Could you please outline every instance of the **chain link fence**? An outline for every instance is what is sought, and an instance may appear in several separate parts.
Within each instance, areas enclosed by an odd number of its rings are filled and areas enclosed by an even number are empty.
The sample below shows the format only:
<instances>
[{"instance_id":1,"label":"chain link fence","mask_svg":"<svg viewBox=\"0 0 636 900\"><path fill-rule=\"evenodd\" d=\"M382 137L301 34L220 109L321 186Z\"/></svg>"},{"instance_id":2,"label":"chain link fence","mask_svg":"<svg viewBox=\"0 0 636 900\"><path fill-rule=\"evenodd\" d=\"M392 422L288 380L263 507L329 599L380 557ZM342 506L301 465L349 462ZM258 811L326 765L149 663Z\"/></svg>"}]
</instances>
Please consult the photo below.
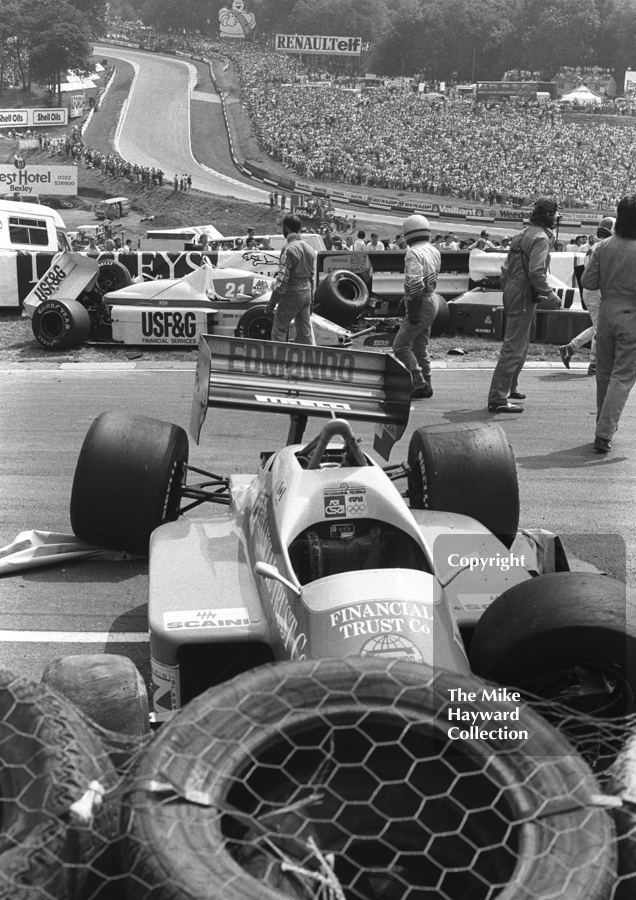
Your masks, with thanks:
<instances>
[{"instance_id":1,"label":"chain link fence","mask_svg":"<svg viewBox=\"0 0 636 900\"><path fill-rule=\"evenodd\" d=\"M603 721L539 699L527 703L493 685L406 662L353 658L267 665L196 698L151 736L123 735L91 723L69 700L51 688L0 670L2 817L0 852L0 898L23 900L286 900L633 900L636 894L636 718Z\"/></svg>"}]
</instances>

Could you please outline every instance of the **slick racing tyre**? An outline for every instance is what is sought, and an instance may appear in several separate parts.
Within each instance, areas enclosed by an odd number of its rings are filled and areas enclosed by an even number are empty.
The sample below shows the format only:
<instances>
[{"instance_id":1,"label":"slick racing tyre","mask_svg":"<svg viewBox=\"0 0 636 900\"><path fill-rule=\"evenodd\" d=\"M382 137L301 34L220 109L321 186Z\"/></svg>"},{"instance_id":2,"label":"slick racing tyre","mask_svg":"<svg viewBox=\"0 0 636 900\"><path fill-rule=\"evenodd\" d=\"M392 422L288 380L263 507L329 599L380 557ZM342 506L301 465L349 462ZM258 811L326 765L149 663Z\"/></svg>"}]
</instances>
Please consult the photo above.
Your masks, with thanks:
<instances>
[{"instance_id":1,"label":"slick racing tyre","mask_svg":"<svg viewBox=\"0 0 636 900\"><path fill-rule=\"evenodd\" d=\"M132 278L128 269L121 263L116 260L110 259L102 259L98 261L99 269L96 281L92 289L91 293L95 299L100 299L106 294L119 290L132 284Z\"/></svg>"},{"instance_id":2,"label":"slick racing tyre","mask_svg":"<svg viewBox=\"0 0 636 900\"><path fill-rule=\"evenodd\" d=\"M445 299L441 295L437 294L436 295L438 302L438 309L436 317L433 322L431 328L431 337L438 337L444 335L448 329L450 318L450 313L448 305Z\"/></svg>"},{"instance_id":3,"label":"slick racing tyre","mask_svg":"<svg viewBox=\"0 0 636 900\"><path fill-rule=\"evenodd\" d=\"M32 331L38 342L47 350L57 351L76 348L86 341L89 335L91 327L90 317L85 307L76 300L57 299L53 298L42 302L35 308L32 318Z\"/></svg>"},{"instance_id":4,"label":"slick racing tyre","mask_svg":"<svg viewBox=\"0 0 636 900\"><path fill-rule=\"evenodd\" d=\"M48 687L14 675L4 668L0 668L0 788L2 796L2 811L0 853L0 899L5 900L81 900L86 896L103 896L97 893L104 873L115 874L116 863L113 854L118 832L118 805L113 799L118 778L106 752L82 715L64 698Z\"/></svg>"},{"instance_id":5,"label":"slick racing tyre","mask_svg":"<svg viewBox=\"0 0 636 900\"><path fill-rule=\"evenodd\" d=\"M622 717L636 712L636 628L627 613L625 585L606 576L576 572L560 572L540 576L512 587L499 596L482 615L473 634L470 654L471 668L477 675L508 685L518 686L529 692L561 703L583 713L606 717Z\"/></svg>"},{"instance_id":6,"label":"slick racing tyre","mask_svg":"<svg viewBox=\"0 0 636 900\"><path fill-rule=\"evenodd\" d=\"M415 897L514 900L554 897L563 900L608 900L614 873L613 823L607 811L588 807L588 798L599 790L588 766L556 731L529 708L509 702L491 702L482 697L485 683L402 661L368 658L278 663L258 668L196 698L166 723L133 769L122 803L123 854L129 900L213 900L278 900L322 897L320 876L331 897L403 900ZM519 713L513 727L528 733L521 740L493 729L474 739L449 734L451 709L467 714ZM475 702L450 702L456 689L474 693Z\"/></svg>"},{"instance_id":7,"label":"slick racing tyre","mask_svg":"<svg viewBox=\"0 0 636 900\"><path fill-rule=\"evenodd\" d=\"M315 291L314 300L316 312L337 324L346 328L357 320L369 303L369 291L363 280L357 275L351 272L343 270L337 270L326 275Z\"/></svg>"},{"instance_id":8,"label":"slick racing tyre","mask_svg":"<svg viewBox=\"0 0 636 900\"><path fill-rule=\"evenodd\" d=\"M238 322L236 329L236 337L241 337L265 340L270 340L271 338L274 316L268 313L265 306L259 306L248 309Z\"/></svg>"},{"instance_id":9,"label":"slick racing tyre","mask_svg":"<svg viewBox=\"0 0 636 900\"><path fill-rule=\"evenodd\" d=\"M408 495L410 507L457 513L476 519L508 546L512 544L517 532L519 520L519 492L516 466L512 449L504 430L497 424L468 423L464 425L444 424L418 428L413 434L408 448Z\"/></svg>"},{"instance_id":10,"label":"slick racing tyre","mask_svg":"<svg viewBox=\"0 0 636 900\"><path fill-rule=\"evenodd\" d=\"M70 515L74 533L85 541L114 549L144 554L148 552L149 542L152 531L164 522L177 519L180 502L180 491L184 478L189 451L187 434L179 426L146 417L132 416L119 412L107 412L99 416L92 424L83 443L75 473L71 498Z\"/></svg>"}]
</instances>

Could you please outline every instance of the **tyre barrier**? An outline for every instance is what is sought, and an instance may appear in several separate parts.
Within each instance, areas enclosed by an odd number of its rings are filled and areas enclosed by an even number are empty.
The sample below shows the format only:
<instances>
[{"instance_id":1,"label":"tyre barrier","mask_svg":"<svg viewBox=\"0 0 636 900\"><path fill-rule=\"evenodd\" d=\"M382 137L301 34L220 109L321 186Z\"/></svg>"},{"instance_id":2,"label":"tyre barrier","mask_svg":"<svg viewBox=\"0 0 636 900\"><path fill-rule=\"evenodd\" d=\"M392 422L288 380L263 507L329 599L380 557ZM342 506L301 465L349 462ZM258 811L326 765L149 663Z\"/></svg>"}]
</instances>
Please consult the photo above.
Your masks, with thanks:
<instances>
[{"instance_id":1,"label":"tyre barrier","mask_svg":"<svg viewBox=\"0 0 636 900\"><path fill-rule=\"evenodd\" d=\"M47 686L16 676L5 668L0 668L0 788L2 799L0 858L0 899L9 900L78 900L100 896L104 879L112 879L120 868L116 859L119 833L118 812L119 779L107 753L83 716L65 699Z\"/></svg>"},{"instance_id":2,"label":"tyre barrier","mask_svg":"<svg viewBox=\"0 0 636 900\"><path fill-rule=\"evenodd\" d=\"M283 900L287 898L407 898L435 896L436 900L548 900L609 900L615 877L616 853L612 816L593 805L600 788L586 763L557 731L527 706L514 704L523 739L493 731L477 740L450 739L448 712L511 713L514 705L483 699L484 683L405 662L352 658L275 664L258 668L196 698L165 724L133 769L122 800L123 854L129 900L213 900ZM457 688L477 697L476 702L450 702Z\"/></svg>"}]
</instances>

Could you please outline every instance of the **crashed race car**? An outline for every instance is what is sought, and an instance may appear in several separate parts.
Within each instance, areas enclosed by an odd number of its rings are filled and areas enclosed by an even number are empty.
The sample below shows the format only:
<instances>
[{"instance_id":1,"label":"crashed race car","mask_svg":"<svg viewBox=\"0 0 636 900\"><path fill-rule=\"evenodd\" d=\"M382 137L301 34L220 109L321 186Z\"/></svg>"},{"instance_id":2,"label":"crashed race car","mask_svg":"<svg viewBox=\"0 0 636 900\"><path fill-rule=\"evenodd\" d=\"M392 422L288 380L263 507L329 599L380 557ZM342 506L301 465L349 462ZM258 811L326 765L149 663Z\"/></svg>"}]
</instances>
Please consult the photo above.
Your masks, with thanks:
<instances>
[{"instance_id":1,"label":"crashed race car","mask_svg":"<svg viewBox=\"0 0 636 900\"><path fill-rule=\"evenodd\" d=\"M204 256L201 265L183 278L154 278L139 276L133 281L121 261L97 258L67 251L58 256L25 299L23 308L31 319L34 336L43 347L49 350L71 349L87 342L156 347L195 346L201 333L268 339L271 333L273 316L266 311L274 279L255 271L230 267L214 268ZM314 311L312 321L317 343L324 345L349 345L352 339L351 332ZM295 336L293 324L289 338Z\"/></svg>"},{"instance_id":2,"label":"crashed race car","mask_svg":"<svg viewBox=\"0 0 636 900\"><path fill-rule=\"evenodd\" d=\"M287 446L262 452L258 472L225 477L188 466L188 438L183 428L153 419L107 411L93 422L79 455L71 499L72 530L87 542L149 555L149 621L154 720L165 724L135 767L124 798L124 860L133 882L150 892L178 884L181 896L397 898L432 895L450 900L534 897L607 898L616 873L612 821L606 810L589 805L599 789L589 769L562 734L522 701L530 692L590 716L621 716L633 710L636 675L626 661L633 658L636 635L626 621L625 587L572 555L555 534L519 529L519 496L515 461L505 433L498 424L435 425L417 428L410 439L406 463L381 466L355 437L355 422L376 422L375 452L386 461L408 424L411 385L408 371L390 355L204 335L200 342L190 431L197 442L208 408L290 414ZM181 515L206 501L220 508L200 519ZM328 419L316 436L303 440L309 417Z\"/></svg>"},{"instance_id":3,"label":"crashed race car","mask_svg":"<svg viewBox=\"0 0 636 900\"><path fill-rule=\"evenodd\" d=\"M519 500L516 467L506 434L497 424L419 427L410 439L407 464L382 467L360 449L351 425L359 420L378 423L374 448L385 460L405 430L410 408L410 376L405 367L390 355L205 335L201 340L190 431L197 441L208 407L291 414L287 447L263 455L258 474L225 477L208 473L204 488L188 484L188 440L183 428L108 412L94 422L81 451L74 482L70 516L76 535L91 543L150 554L150 626L157 715L174 710L202 690L265 659L360 655L369 652L368 641L379 627L398 657L433 662L431 637L435 633L435 663L451 672L470 673L465 647L469 645L477 673L509 683L540 681L551 696L579 697L581 704L631 708L630 678L625 667L625 588L569 554L553 536L550 552L538 548L548 540L518 532ZM388 597L427 605L409 630L399 617L349 627L348 603L387 602ZM610 604L616 603L618 646L599 639L585 649L585 667L573 636L577 629L607 631ZM181 513L208 500L230 509L209 519L182 520ZM311 442L301 443L308 417L333 418ZM204 666L196 661L209 643L215 644L214 659ZM530 599L536 624L532 637L524 633ZM573 659L577 660L548 678L543 667ZM476 555L491 561L478 571L467 561ZM406 503L392 482L407 478ZM180 559L178 593L170 573ZM551 646L549 655L536 651L541 638ZM604 596L602 613L593 600L600 594Z\"/></svg>"}]
</instances>

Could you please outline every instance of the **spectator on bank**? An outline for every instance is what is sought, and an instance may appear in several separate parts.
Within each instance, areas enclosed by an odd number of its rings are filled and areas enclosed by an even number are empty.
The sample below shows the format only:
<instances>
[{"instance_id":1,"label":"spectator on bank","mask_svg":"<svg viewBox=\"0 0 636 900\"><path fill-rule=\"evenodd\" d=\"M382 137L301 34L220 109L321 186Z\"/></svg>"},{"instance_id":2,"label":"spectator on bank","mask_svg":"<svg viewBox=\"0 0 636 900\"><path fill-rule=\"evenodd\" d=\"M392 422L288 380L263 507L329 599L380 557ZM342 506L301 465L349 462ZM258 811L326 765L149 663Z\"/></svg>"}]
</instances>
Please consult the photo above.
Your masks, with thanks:
<instances>
[{"instance_id":1,"label":"spectator on bank","mask_svg":"<svg viewBox=\"0 0 636 900\"><path fill-rule=\"evenodd\" d=\"M383 251L386 249L383 243L379 239L378 233L371 233L371 239L366 245L366 249L376 251Z\"/></svg>"},{"instance_id":2,"label":"spectator on bank","mask_svg":"<svg viewBox=\"0 0 636 900\"><path fill-rule=\"evenodd\" d=\"M366 232L363 230L359 230L357 233L357 237L353 244L353 251L364 251L366 248Z\"/></svg>"}]
</instances>

